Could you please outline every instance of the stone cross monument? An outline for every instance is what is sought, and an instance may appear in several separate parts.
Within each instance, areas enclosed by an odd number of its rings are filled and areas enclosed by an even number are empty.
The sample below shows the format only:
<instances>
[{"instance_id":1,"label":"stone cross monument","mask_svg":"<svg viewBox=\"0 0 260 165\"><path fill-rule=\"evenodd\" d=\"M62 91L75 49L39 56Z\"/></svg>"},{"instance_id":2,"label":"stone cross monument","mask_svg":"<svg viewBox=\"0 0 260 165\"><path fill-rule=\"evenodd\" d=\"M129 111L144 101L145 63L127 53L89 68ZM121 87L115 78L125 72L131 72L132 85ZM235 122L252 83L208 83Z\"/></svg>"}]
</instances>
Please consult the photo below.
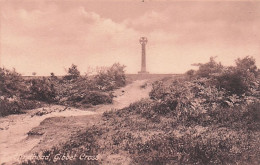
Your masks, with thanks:
<instances>
[{"instance_id":1,"label":"stone cross monument","mask_svg":"<svg viewBox=\"0 0 260 165\"><path fill-rule=\"evenodd\" d=\"M141 66L141 71L137 73L142 74L146 74L150 73L146 71L146 51L145 47L148 41L146 37L141 37L139 41L142 47L142 51Z\"/></svg>"}]
</instances>

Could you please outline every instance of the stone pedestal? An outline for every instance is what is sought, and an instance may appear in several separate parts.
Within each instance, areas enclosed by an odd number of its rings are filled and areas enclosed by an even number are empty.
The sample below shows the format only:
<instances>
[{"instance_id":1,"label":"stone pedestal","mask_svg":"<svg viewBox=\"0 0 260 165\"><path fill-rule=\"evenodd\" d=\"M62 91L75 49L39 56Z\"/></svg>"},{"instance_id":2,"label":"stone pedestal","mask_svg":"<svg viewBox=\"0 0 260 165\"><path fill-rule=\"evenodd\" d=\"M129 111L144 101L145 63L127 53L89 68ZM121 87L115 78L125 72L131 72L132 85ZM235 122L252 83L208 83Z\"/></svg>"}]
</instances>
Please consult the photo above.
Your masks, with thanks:
<instances>
[{"instance_id":1,"label":"stone pedestal","mask_svg":"<svg viewBox=\"0 0 260 165\"><path fill-rule=\"evenodd\" d=\"M149 72L145 71L139 71L138 74L149 74Z\"/></svg>"}]
</instances>

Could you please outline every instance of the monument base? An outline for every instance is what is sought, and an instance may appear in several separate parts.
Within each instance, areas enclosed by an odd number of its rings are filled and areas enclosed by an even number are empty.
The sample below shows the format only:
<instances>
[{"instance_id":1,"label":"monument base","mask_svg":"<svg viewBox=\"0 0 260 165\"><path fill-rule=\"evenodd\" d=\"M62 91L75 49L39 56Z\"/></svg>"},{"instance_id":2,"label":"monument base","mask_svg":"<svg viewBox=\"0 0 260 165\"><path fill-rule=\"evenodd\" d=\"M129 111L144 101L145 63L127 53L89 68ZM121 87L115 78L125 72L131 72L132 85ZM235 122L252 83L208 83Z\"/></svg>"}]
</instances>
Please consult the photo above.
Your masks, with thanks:
<instances>
[{"instance_id":1,"label":"monument base","mask_svg":"<svg viewBox=\"0 0 260 165\"><path fill-rule=\"evenodd\" d=\"M149 72L143 71L139 71L138 74L149 74Z\"/></svg>"}]
</instances>

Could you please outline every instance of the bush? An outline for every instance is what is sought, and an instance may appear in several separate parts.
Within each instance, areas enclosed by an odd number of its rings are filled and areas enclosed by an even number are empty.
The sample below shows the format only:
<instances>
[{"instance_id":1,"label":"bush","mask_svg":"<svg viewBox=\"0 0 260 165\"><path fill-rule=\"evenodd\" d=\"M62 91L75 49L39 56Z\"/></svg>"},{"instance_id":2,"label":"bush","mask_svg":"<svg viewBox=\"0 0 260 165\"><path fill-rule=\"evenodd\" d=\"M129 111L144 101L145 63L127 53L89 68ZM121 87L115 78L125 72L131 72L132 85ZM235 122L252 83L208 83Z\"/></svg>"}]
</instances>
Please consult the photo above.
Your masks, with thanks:
<instances>
[{"instance_id":1,"label":"bush","mask_svg":"<svg viewBox=\"0 0 260 165\"><path fill-rule=\"evenodd\" d=\"M220 90L223 89L229 92L230 95L234 94L239 95L247 94L248 95L252 94L252 90L259 88L259 78L257 81L258 74L258 70L255 63L255 59L252 57L247 57L249 56L245 57L245 58L236 60L236 66L234 67L223 67L219 62L219 64L215 62L214 58L210 57L210 62L203 64L196 64L200 67L199 68L196 72L197 78L199 78L204 77L210 79L212 84L213 85L220 89ZM192 76L187 75L190 77Z\"/></svg>"},{"instance_id":2,"label":"bush","mask_svg":"<svg viewBox=\"0 0 260 165\"><path fill-rule=\"evenodd\" d=\"M69 69L68 74L61 80L59 80L53 76L50 78L50 82L54 85L56 96L54 99L58 101L59 104L80 107L84 107L88 106L101 104L106 103L112 103L112 95L107 92L109 91L125 85L125 78L124 67L117 63L108 68L99 71L97 75L91 76L80 76L77 70L77 66L72 64L71 68ZM42 95L52 96L52 92L47 93ZM48 89L44 91L49 91Z\"/></svg>"},{"instance_id":3,"label":"bush","mask_svg":"<svg viewBox=\"0 0 260 165\"><path fill-rule=\"evenodd\" d=\"M56 89L54 88L54 84L51 83L48 79L44 78L42 79L34 79L30 80L31 84L30 89L30 95L31 93L30 99L33 99L43 101L50 103L55 101L56 93Z\"/></svg>"},{"instance_id":4,"label":"bush","mask_svg":"<svg viewBox=\"0 0 260 165\"><path fill-rule=\"evenodd\" d=\"M212 125L214 124L223 126L231 128L235 128L237 129L242 128L248 130L259 130L260 126L260 107L259 109L260 102L258 101L245 105L241 105L233 107L229 107L223 108L219 107L214 110L208 112L210 124Z\"/></svg>"},{"instance_id":5,"label":"bush","mask_svg":"<svg viewBox=\"0 0 260 165\"><path fill-rule=\"evenodd\" d=\"M236 61L236 69L244 73L245 72L249 72L253 74L254 74L255 77L257 77L258 73L258 71L255 60L253 57L246 56L246 57L242 59L238 58Z\"/></svg>"},{"instance_id":6,"label":"bush","mask_svg":"<svg viewBox=\"0 0 260 165\"><path fill-rule=\"evenodd\" d=\"M100 70L98 74L94 77L95 84L97 85L99 90L106 91L112 90L116 88L124 86L126 82L126 79L124 70L125 66L118 64L120 63L115 63L110 67L104 70Z\"/></svg>"},{"instance_id":7,"label":"bush","mask_svg":"<svg viewBox=\"0 0 260 165\"><path fill-rule=\"evenodd\" d=\"M0 116L6 116L10 114L18 114L22 113L21 110L21 109L18 102L16 101L10 101L6 98L3 98L2 96L0 103Z\"/></svg>"},{"instance_id":8,"label":"bush","mask_svg":"<svg viewBox=\"0 0 260 165\"><path fill-rule=\"evenodd\" d=\"M179 110L178 106L171 108L165 100L169 100L169 94L162 100L142 100L132 104L128 107L120 110L103 114L104 122L99 125L102 128L110 129L109 133L102 136L100 141L108 141L102 148L110 153L123 153L132 158L131 164L225 164L258 164L259 158L259 131L259 101L250 103L241 104L243 101L233 107L226 107L220 104L226 100L225 98L216 98L223 94L213 94L219 89L208 87L203 87L206 82L196 81L190 84L195 87L186 91L185 88L188 84L184 84L176 93L177 98L172 99L175 100L181 99L177 102L183 106ZM188 111L184 108L189 106L191 102L186 102L184 98L188 96L189 90L198 96L190 98L193 102L195 98L200 99L209 97L209 103L202 99L202 105L192 105L195 107L210 108L206 111L201 111L201 109ZM214 99L219 100L219 107L205 106L211 102L214 103ZM161 116L161 120L153 121L159 116Z\"/></svg>"},{"instance_id":9,"label":"bush","mask_svg":"<svg viewBox=\"0 0 260 165\"><path fill-rule=\"evenodd\" d=\"M166 86L163 82L154 82L153 87L149 97L155 101L149 104L152 110L148 113L151 115L154 113L165 116L165 115L174 117L178 121L187 125L195 124L199 124L206 125L212 123L216 123L229 124L233 122L238 122L244 120L243 116L247 113L247 108L249 111L251 105L258 104L259 100L258 97L242 95L244 96L235 95L237 94L230 95L230 93L224 89L220 90L214 86L211 86L211 81L206 78L194 80L181 82L175 81L170 86ZM243 126L247 125L246 122L242 122ZM259 109L254 111L255 115L256 115ZM140 107L139 109L144 109Z\"/></svg>"},{"instance_id":10,"label":"bush","mask_svg":"<svg viewBox=\"0 0 260 165\"><path fill-rule=\"evenodd\" d=\"M78 77L76 81L66 80L59 84L54 85L57 92L57 97L58 103L64 105L68 105L78 107L84 107L92 105L96 105L106 103L111 103L112 101L112 95L108 94L108 93L100 91L97 87L93 80L92 80L87 77Z\"/></svg>"},{"instance_id":11,"label":"bush","mask_svg":"<svg viewBox=\"0 0 260 165\"><path fill-rule=\"evenodd\" d=\"M196 71L192 69L190 70L189 70L185 73L188 78L191 79L195 77Z\"/></svg>"},{"instance_id":12,"label":"bush","mask_svg":"<svg viewBox=\"0 0 260 165\"><path fill-rule=\"evenodd\" d=\"M152 84L152 89L150 93L149 94L150 98L155 100L164 99L164 97L168 94L167 89L167 88L162 81L157 81Z\"/></svg>"},{"instance_id":13,"label":"bush","mask_svg":"<svg viewBox=\"0 0 260 165\"><path fill-rule=\"evenodd\" d=\"M97 137L101 136L102 135L104 131L103 129L99 129L94 126L89 128L85 131L85 132L81 134L67 142L61 147L57 148L58 147L54 147L50 150L44 151L40 153L35 153L34 159L28 160L24 160L21 165L44 165L48 164L53 165L65 165L63 164L70 165L98 165L97 157L96 157L100 148L99 144L97 142ZM46 158L45 160L42 158Z\"/></svg>"},{"instance_id":14,"label":"bush","mask_svg":"<svg viewBox=\"0 0 260 165\"><path fill-rule=\"evenodd\" d=\"M0 99L0 116L6 116L12 114L19 114L23 113L22 110L33 109L40 107L41 107L42 104L39 102L31 100L21 99L16 97L10 98L6 98L8 97L1 96Z\"/></svg>"},{"instance_id":15,"label":"bush","mask_svg":"<svg viewBox=\"0 0 260 165\"><path fill-rule=\"evenodd\" d=\"M199 66L199 68L196 72L196 75L199 77L204 77L209 78L213 75L219 73L221 73L223 69L223 67L221 63L218 63L216 62L214 57L211 57L209 62L204 64L193 64Z\"/></svg>"},{"instance_id":16,"label":"bush","mask_svg":"<svg viewBox=\"0 0 260 165\"><path fill-rule=\"evenodd\" d=\"M247 146L249 141L253 143L249 136L247 136L248 133L244 132L235 132L228 129L223 128L213 130L209 129L198 136L198 131L194 128L187 128L185 132L182 132L182 136L175 136L175 132L171 131L165 134L161 134L154 136L149 140L138 145L142 148L141 151L135 154L131 154L136 164L201 164L205 165L210 164L257 164L257 153L252 152L257 150L256 146ZM133 150L138 151L138 146ZM244 133L242 135L238 133ZM252 136L254 134L249 133ZM226 136L220 136L223 135L228 135ZM136 145L132 145L133 147Z\"/></svg>"},{"instance_id":17,"label":"bush","mask_svg":"<svg viewBox=\"0 0 260 165\"><path fill-rule=\"evenodd\" d=\"M86 104L90 104L95 105L107 103L112 103L112 95L107 94L107 93L95 91L89 91L91 92L87 93L86 94L83 98L81 102L81 103Z\"/></svg>"},{"instance_id":18,"label":"bush","mask_svg":"<svg viewBox=\"0 0 260 165\"><path fill-rule=\"evenodd\" d=\"M64 79L69 80L71 80L76 79L80 77L80 72L77 67L76 65L72 64L70 68L68 69L67 74L68 75L64 76Z\"/></svg>"},{"instance_id":19,"label":"bush","mask_svg":"<svg viewBox=\"0 0 260 165\"><path fill-rule=\"evenodd\" d=\"M217 87L225 89L231 93L229 94L235 94L240 95L245 94L250 95L252 94L252 90L259 88L259 80L257 80L258 72L257 73L257 68L255 64L255 60L251 57L244 57L246 58L236 60L236 67L229 67L224 70L221 74L214 76L215 84Z\"/></svg>"},{"instance_id":20,"label":"bush","mask_svg":"<svg viewBox=\"0 0 260 165\"><path fill-rule=\"evenodd\" d=\"M236 68L231 67L227 69L227 70L220 74L216 76L214 80L214 83L218 88L222 88L228 91L231 95L234 94L240 95L244 94L248 94L248 92L250 92L252 88L257 88L258 84L259 85L254 74L248 71L244 71L236 69Z\"/></svg>"},{"instance_id":21,"label":"bush","mask_svg":"<svg viewBox=\"0 0 260 165\"><path fill-rule=\"evenodd\" d=\"M21 75L14 70L16 69L14 69L11 71L7 69L3 68L0 68L0 95L3 96L12 97L13 95L17 96L17 97L21 95L25 92L27 88L25 83Z\"/></svg>"},{"instance_id":22,"label":"bush","mask_svg":"<svg viewBox=\"0 0 260 165\"><path fill-rule=\"evenodd\" d=\"M29 87L28 83L24 80L20 74L15 71L15 69L11 71L7 69L3 68L0 68L0 96L1 94L0 101L0 116L6 116L10 114L18 114L22 113L22 110L31 109L36 108L41 106L41 103L32 100L28 100L28 96L30 93Z\"/></svg>"},{"instance_id":23,"label":"bush","mask_svg":"<svg viewBox=\"0 0 260 165\"><path fill-rule=\"evenodd\" d=\"M125 66L123 65L118 64L120 63L116 63L114 64L109 68L107 72L108 74L108 75L112 76L115 82L115 84L117 87L121 87L125 85L126 81L125 72L124 70Z\"/></svg>"},{"instance_id":24,"label":"bush","mask_svg":"<svg viewBox=\"0 0 260 165\"><path fill-rule=\"evenodd\" d=\"M80 76L80 72L76 65L72 64L68 70L67 75L60 79L52 73L49 78L44 77L42 78L31 78L27 80L23 79L21 75L14 70L12 71L4 68L0 68L0 95L3 96L0 107L1 109L0 115L4 115L20 113L22 109L30 109L34 107L39 107L37 101L41 101L49 103L56 103L64 105L74 106L79 107L88 107L92 105L96 105L106 103L112 103L113 96L107 92L109 91L125 85L125 77L124 68L126 67L117 63L106 69L100 72L94 76ZM13 98L17 100L13 102L7 101Z\"/></svg>"},{"instance_id":25,"label":"bush","mask_svg":"<svg viewBox=\"0 0 260 165\"><path fill-rule=\"evenodd\" d=\"M169 112L165 114L158 112L158 106L162 105L161 110L168 108L165 102L157 100L155 101L146 99L132 104L128 107L121 110L108 112L103 114L104 122L97 127L111 130L107 134L103 134L99 139L102 143L101 153L111 154L112 153L124 154L132 158L131 164L221 164L258 164L259 146L258 142L259 138L259 122L258 117L253 118L259 111L259 102L253 103L243 106L237 106L233 108L215 108L215 112L209 111L201 113L193 118L187 114L190 119L184 120L178 120ZM153 122L155 117L162 115L162 119L158 122ZM210 117L208 118L202 118L205 113ZM202 123L207 120L207 125ZM197 86L193 92L198 90Z\"/></svg>"}]
</instances>

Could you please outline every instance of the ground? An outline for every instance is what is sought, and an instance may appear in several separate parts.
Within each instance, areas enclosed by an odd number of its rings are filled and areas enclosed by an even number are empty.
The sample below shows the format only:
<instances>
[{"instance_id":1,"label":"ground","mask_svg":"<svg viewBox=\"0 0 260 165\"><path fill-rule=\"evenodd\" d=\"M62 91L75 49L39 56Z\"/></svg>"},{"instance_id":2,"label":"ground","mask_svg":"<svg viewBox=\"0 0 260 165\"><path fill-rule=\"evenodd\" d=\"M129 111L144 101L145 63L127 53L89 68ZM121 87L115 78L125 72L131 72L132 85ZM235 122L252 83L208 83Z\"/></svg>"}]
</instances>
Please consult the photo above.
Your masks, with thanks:
<instances>
[{"instance_id":1,"label":"ground","mask_svg":"<svg viewBox=\"0 0 260 165\"><path fill-rule=\"evenodd\" d=\"M78 134L87 128L92 126L99 121L104 111L107 111L120 109L126 107L135 102L143 98L148 98L151 87L151 82L147 82L147 80L138 80L127 85L127 86L114 91L114 100L112 104L100 105L86 109L78 109L57 105L50 105L46 107L27 111L27 113L19 115L11 115L6 117L0 118L0 162L3 163L10 164L19 161L19 157L31 155L35 152L46 150L63 143L69 140L71 136ZM116 158L111 158L112 159L118 159Z\"/></svg>"}]
</instances>

